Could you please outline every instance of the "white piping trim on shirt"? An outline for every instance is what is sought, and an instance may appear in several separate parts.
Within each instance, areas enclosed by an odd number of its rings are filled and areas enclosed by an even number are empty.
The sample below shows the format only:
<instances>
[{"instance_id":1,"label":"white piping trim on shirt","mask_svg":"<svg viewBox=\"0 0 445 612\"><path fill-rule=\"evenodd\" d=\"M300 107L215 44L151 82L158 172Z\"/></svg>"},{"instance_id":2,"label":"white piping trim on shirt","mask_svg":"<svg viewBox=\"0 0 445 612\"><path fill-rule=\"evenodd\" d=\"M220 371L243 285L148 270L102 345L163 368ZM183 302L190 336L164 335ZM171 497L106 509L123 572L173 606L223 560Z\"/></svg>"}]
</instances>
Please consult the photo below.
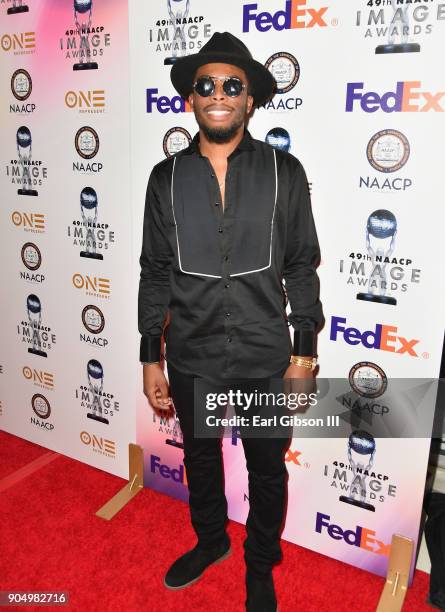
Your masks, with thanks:
<instances>
[{"instance_id":1,"label":"white piping trim on shirt","mask_svg":"<svg viewBox=\"0 0 445 612\"><path fill-rule=\"evenodd\" d=\"M270 237L269 260L268 264L261 268L233 274L228 276L233 277L258 272L267 269L271 266L272 252L273 225L277 199L278 187L277 166L275 149L273 149L275 177L275 196L274 205L271 223ZM215 278L222 278L222 275L216 275L194 272L187 271L183 269L181 259L176 219L174 209L173 193L174 179L174 175L176 160L174 156L171 181L171 203L173 216L175 224L176 240L177 244L179 268L183 273Z\"/></svg>"}]
</instances>

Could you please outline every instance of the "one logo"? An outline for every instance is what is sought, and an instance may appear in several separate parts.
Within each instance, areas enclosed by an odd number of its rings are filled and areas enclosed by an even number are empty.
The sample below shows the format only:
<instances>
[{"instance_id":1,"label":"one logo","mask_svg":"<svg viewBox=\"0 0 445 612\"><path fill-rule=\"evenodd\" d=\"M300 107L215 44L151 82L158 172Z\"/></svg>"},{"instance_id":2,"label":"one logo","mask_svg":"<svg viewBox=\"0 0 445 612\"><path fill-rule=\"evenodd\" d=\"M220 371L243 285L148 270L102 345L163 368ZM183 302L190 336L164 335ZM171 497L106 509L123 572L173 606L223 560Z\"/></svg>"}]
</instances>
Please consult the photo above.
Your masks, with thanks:
<instances>
[{"instance_id":1,"label":"one logo","mask_svg":"<svg viewBox=\"0 0 445 612\"><path fill-rule=\"evenodd\" d=\"M281 127L275 127L270 129L265 138L265 142L270 145L276 149L288 152L291 146L291 142L289 132L285 129Z\"/></svg>"},{"instance_id":2,"label":"one logo","mask_svg":"<svg viewBox=\"0 0 445 612\"><path fill-rule=\"evenodd\" d=\"M105 90L89 90L85 91L81 90L77 91L70 90L65 95L65 105L71 109L77 109L81 113L95 113L93 114L103 113L106 105L105 100Z\"/></svg>"},{"instance_id":3,"label":"one logo","mask_svg":"<svg viewBox=\"0 0 445 612\"><path fill-rule=\"evenodd\" d=\"M94 157L98 153L99 147L99 137L97 133L93 128L88 126L84 126L77 131L75 138L75 145L77 153L84 159L90 159Z\"/></svg>"},{"instance_id":4,"label":"one logo","mask_svg":"<svg viewBox=\"0 0 445 612\"><path fill-rule=\"evenodd\" d=\"M298 82L300 75L300 67L296 58L291 54L287 52L278 52L269 57L264 66L271 72L276 82L276 87L275 92L278 94L285 94L295 87Z\"/></svg>"},{"instance_id":5,"label":"one logo","mask_svg":"<svg viewBox=\"0 0 445 612\"><path fill-rule=\"evenodd\" d=\"M355 546L367 551L380 555L389 556L391 544L386 544L375 537L377 532L358 525L354 529L344 529L339 525L333 523L329 515L317 512L316 518L315 531L320 534L326 532L329 537L337 541L341 541L350 546Z\"/></svg>"},{"instance_id":6,"label":"one logo","mask_svg":"<svg viewBox=\"0 0 445 612\"><path fill-rule=\"evenodd\" d=\"M36 39L35 32L21 32L23 33L3 34L0 39L0 46L3 51L8 52L12 51L14 55L26 55L34 52L36 45Z\"/></svg>"},{"instance_id":7,"label":"one logo","mask_svg":"<svg viewBox=\"0 0 445 612\"><path fill-rule=\"evenodd\" d=\"M441 100L445 94L445 90L434 93L426 91L422 91L422 86L420 81L400 81L396 83L395 91L388 91L381 94L375 91L363 91L365 86L364 82L357 82L347 83L346 102L346 112L353 112L358 103L361 110L368 113L372 113L380 110L386 113L401 112L426 112L430 111L443 112L445 108Z\"/></svg>"},{"instance_id":8,"label":"one logo","mask_svg":"<svg viewBox=\"0 0 445 612\"><path fill-rule=\"evenodd\" d=\"M75 273L72 278L72 282L75 288L85 290L86 295L104 298L109 298L111 293L110 280L106 278L87 275L84 275L80 273Z\"/></svg>"},{"instance_id":9,"label":"one logo","mask_svg":"<svg viewBox=\"0 0 445 612\"><path fill-rule=\"evenodd\" d=\"M388 384L387 377L383 369L375 363L367 361L355 363L350 370L348 377L351 388L359 395L369 398L376 398L385 393Z\"/></svg>"},{"instance_id":10,"label":"one logo","mask_svg":"<svg viewBox=\"0 0 445 612\"><path fill-rule=\"evenodd\" d=\"M167 131L163 139L163 149L166 157L170 157L176 153L186 148L190 145L192 139L190 134L185 128L179 127L173 127Z\"/></svg>"},{"instance_id":11,"label":"one logo","mask_svg":"<svg viewBox=\"0 0 445 612\"><path fill-rule=\"evenodd\" d=\"M26 69L20 68L14 72L11 78L11 90L13 94L16 99L22 102L29 98L31 94L32 90L32 79L30 74Z\"/></svg>"},{"instance_id":12,"label":"one logo","mask_svg":"<svg viewBox=\"0 0 445 612\"><path fill-rule=\"evenodd\" d=\"M29 213L17 211L14 211L11 216L12 223L17 227L22 227L26 231L37 233L43 233L45 230L45 215L40 213Z\"/></svg>"},{"instance_id":13,"label":"one logo","mask_svg":"<svg viewBox=\"0 0 445 612\"><path fill-rule=\"evenodd\" d=\"M187 112L192 112L192 109L188 101L184 100L181 96L177 95L170 97L164 95L158 96L158 88L148 88L146 91L146 112L151 114L155 110L161 114L165 114L171 112L175 114Z\"/></svg>"},{"instance_id":14,"label":"one logo","mask_svg":"<svg viewBox=\"0 0 445 612\"><path fill-rule=\"evenodd\" d=\"M22 369L22 373L25 379L29 381L32 381L34 385L50 390L54 390L55 383L54 382L54 376L52 373L41 370L35 369L25 365Z\"/></svg>"},{"instance_id":15,"label":"one logo","mask_svg":"<svg viewBox=\"0 0 445 612\"><path fill-rule=\"evenodd\" d=\"M40 268L42 262L42 258L41 253L38 247L34 243L28 242L23 245L21 252L21 258L23 263L29 270L34 271Z\"/></svg>"},{"instance_id":16,"label":"one logo","mask_svg":"<svg viewBox=\"0 0 445 612\"><path fill-rule=\"evenodd\" d=\"M50 404L46 397L41 394L34 394L31 401L32 408L37 416L42 419L48 419L51 413L51 409Z\"/></svg>"},{"instance_id":17,"label":"one logo","mask_svg":"<svg viewBox=\"0 0 445 612\"><path fill-rule=\"evenodd\" d=\"M243 5L243 21L242 32L250 32L251 23L258 32L266 32L272 29L278 31L290 29L309 29L315 27L327 27L326 14L328 7L326 6L315 8L311 6L306 6L306 0L285 0L284 4L284 8L273 13L266 11L258 12L258 4L252 3Z\"/></svg>"},{"instance_id":18,"label":"one logo","mask_svg":"<svg viewBox=\"0 0 445 612\"><path fill-rule=\"evenodd\" d=\"M116 443L113 441L90 433L84 430L80 434L80 439L82 443L90 448L93 452L112 458L116 458Z\"/></svg>"},{"instance_id":19,"label":"one logo","mask_svg":"<svg viewBox=\"0 0 445 612\"><path fill-rule=\"evenodd\" d=\"M384 324L376 324L373 330L360 331L358 328L346 326L346 318L333 316L331 318L330 341L338 341L338 335L348 344L352 346L360 345L368 349L381 350L398 354L408 355L412 357L419 357L414 347L419 343L418 339L409 339L398 335L398 327Z\"/></svg>"},{"instance_id":20,"label":"one logo","mask_svg":"<svg viewBox=\"0 0 445 612\"><path fill-rule=\"evenodd\" d=\"M410 153L410 146L406 136L399 131L392 129L385 129L374 134L368 143L366 152L368 160L372 167L378 171L387 173L399 171L407 163Z\"/></svg>"},{"instance_id":21,"label":"one logo","mask_svg":"<svg viewBox=\"0 0 445 612\"><path fill-rule=\"evenodd\" d=\"M105 318L102 311L98 307L94 305L88 305L83 308L81 316L83 325L90 333L95 334L100 334L103 330L105 326Z\"/></svg>"}]
</instances>

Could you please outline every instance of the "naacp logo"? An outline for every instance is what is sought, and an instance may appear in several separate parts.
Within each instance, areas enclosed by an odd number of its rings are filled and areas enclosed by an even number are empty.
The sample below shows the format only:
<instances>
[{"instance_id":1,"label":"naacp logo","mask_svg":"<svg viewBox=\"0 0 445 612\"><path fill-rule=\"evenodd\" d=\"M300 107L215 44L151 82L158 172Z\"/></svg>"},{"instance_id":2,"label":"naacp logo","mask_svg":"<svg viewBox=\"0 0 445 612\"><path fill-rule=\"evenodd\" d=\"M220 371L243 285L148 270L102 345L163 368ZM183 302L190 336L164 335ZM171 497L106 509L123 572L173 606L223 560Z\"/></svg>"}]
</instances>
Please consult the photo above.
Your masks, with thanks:
<instances>
[{"instance_id":1,"label":"naacp logo","mask_svg":"<svg viewBox=\"0 0 445 612\"><path fill-rule=\"evenodd\" d=\"M100 334L103 330L105 326L105 318L101 310L97 306L93 305L86 305L82 311L82 322L84 326L90 333L95 334Z\"/></svg>"},{"instance_id":2,"label":"naacp logo","mask_svg":"<svg viewBox=\"0 0 445 612\"><path fill-rule=\"evenodd\" d=\"M41 253L38 247L34 243L28 242L23 245L21 252L21 258L23 263L28 270L35 271L40 267L42 262L42 258Z\"/></svg>"},{"instance_id":3,"label":"naacp logo","mask_svg":"<svg viewBox=\"0 0 445 612\"><path fill-rule=\"evenodd\" d=\"M97 153L99 149L99 137L97 133L93 128L88 126L84 126L77 131L75 138L75 145L77 153L84 159L90 159L94 157Z\"/></svg>"},{"instance_id":4,"label":"naacp logo","mask_svg":"<svg viewBox=\"0 0 445 612\"><path fill-rule=\"evenodd\" d=\"M398 171L405 165L408 160L410 153L410 146L406 136L399 131L391 129L387 129L378 132L372 136L367 146L367 157L369 162L373 168L381 172L389 173Z\"/></svg>"},{"instance_id":5,"label":"naacp logo","mask_svg":"<svg viewBox=\"0 0 445 612\"><path fill-rule=\"evenodd\" d=\"M11 90L14 96L18 100L23 101L27 99L31 95L32 89L32 79L30 73L22 68L14 72L11 78Z\"/></svg>"},{"instance_id":6,"label":"naacp logo","mask_svg":"<svg viewBox=\"0 0 445 612\"><path fill-rule=\"evenodd\" d=\"M50 405L48 400L41 394L35 394L32 398L31 403L33 410L38 417L44 419L50 418L51 410Z\"/></svg>"},{"instance_id":7,"label":"naacp logo","mask_svg":"<svg viewBox=\"0 0 445 612\"><path fill-rule=\"evenodd\" d=\"M284 94L290 91L298 82L300 75L300 67L298 61L292 54L285 52L278 52L269 57L265 64L265 66L272 74L276 82L276 94Z\"/></svg>"},{"instance_id":8,"label":"naacp logo","mask_svg":"<svg viewBox=\"0 0 445 612\"><path fill-rule=\"evenodd\" d=\"M351 369L349 373L349 383L351 387L358 395L370 398L376 398L382 395L386 390L388 382L386 375L382 368L376 364L368 361L364 361L355 364Z\"/></svg>"},{"instance_id":9,"label":"naacp logo","mask_svg":"<svg viewBox=\"0 0 445 612\"><path fill-rule=\"evenodd\" d=\"M185 128L179 127L172 127L165 135L163 141L163 149L166 157L170 157L176 153L188 147L192 139L190 134Z\"/></svg>"}]
</instances>

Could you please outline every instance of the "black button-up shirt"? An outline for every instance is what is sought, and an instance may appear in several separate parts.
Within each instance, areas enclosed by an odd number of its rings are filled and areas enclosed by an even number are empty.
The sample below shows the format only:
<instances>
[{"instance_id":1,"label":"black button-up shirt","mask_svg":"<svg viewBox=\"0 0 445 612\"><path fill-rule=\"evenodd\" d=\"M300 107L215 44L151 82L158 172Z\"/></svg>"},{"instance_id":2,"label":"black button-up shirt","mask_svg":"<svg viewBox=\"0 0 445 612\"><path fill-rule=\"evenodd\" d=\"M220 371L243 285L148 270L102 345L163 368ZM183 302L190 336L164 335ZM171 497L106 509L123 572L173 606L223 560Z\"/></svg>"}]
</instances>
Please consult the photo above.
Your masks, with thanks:
<instances>
[{"instance_id":1,"label":"black button-up shirt","mask_svg":"<svg viewBox=\"0 0 445 612\"><path fill-rule=\"evenodd\" d=\"M270 376L285 368L291 354L314 355L314 335L324 320L319 295L319 281L316 271L320 253L311 209L306 176L302 165L294 156L254 139L246 129L243 138L229 157L225 182L225 204L223 210L217 177L209 159L200 154L198 132L189 147L156 165L151 172L146 193L139 293L140 360L144 362L159 361L167 309L170 311L170 323L165 327L166 360L183 373L212 378L257 378ZM294 327L294 347L289 336L289 323ZM286 292L292 313L286 317Z\"/></svg>"}]
</instances>

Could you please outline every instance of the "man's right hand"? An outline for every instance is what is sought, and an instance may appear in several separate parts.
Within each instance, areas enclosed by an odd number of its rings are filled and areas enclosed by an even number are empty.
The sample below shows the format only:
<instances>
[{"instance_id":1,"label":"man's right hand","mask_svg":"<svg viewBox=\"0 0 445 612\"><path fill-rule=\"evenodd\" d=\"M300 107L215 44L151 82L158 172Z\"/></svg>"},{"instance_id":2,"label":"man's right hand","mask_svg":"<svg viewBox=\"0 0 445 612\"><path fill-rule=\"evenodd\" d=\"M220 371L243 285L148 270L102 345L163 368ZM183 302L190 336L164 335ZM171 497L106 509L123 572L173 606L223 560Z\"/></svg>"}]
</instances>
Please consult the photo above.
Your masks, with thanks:
<instances>
[{"instance_id":1,"label":"man's right hand","mask_svg":"<svg viewBox=\"0 0 445 612\"><path fill-rule=\"evenodd\" d=\"M146 365L143 365L143 387L144 393L155 411L168 411L172 410L172 399L169 395L169 389L167 380L159 364L150 364Z\"/></svg>"}]
</instances>

